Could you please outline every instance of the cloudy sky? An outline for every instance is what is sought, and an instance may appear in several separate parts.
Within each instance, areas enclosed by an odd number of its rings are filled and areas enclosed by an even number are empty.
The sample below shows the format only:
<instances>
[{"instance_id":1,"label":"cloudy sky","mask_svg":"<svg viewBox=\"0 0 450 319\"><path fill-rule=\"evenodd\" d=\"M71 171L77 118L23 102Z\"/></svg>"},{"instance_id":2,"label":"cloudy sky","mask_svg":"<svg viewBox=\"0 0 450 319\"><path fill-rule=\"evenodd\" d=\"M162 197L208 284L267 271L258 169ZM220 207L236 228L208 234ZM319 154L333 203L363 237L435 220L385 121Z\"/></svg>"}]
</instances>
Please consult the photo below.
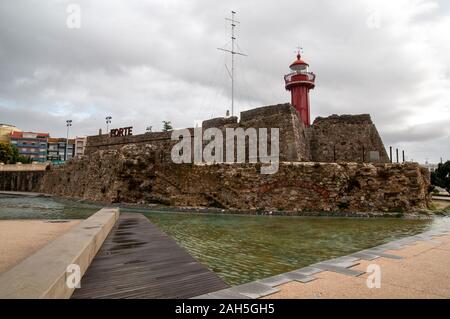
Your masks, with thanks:
<instances>
[{"instance_id":1,"label":"cloudy sky","mask_svg":"<svg viewBox=\"0 0 450 319\"><path fill-rule=\"evenodd\" d=\"M0 1L0 123L14 124L23 130L50 132L52 136L65 136L65 120L73 119L72 135L92 135L105 128L105 115L113 116L113 127L134 126L135 133L144 132L148 125L159 131L162 120L169 120L178 128L194 126L195 121L223 115L230 106L230 83L225 66L231 59L217 47L230 48L229 23L223 19L234 9L241 22L237 30L239 48L249 56L237 58L237 112L260 106L289 102L289 93L284 90L283 76L294 59L297 45L303 47L304 56L317 76L317 87L311 94L313 117L334 114L371 114L387 147L391 145L405 150L410 160L437 162L442 158L450 160L450 3L446 0L294 0L261 1L171 0L45 0ZM81 28L70 28L71 17L67 10L69 4L77 4L81 10Z\"/></svg>"}]
</instances>

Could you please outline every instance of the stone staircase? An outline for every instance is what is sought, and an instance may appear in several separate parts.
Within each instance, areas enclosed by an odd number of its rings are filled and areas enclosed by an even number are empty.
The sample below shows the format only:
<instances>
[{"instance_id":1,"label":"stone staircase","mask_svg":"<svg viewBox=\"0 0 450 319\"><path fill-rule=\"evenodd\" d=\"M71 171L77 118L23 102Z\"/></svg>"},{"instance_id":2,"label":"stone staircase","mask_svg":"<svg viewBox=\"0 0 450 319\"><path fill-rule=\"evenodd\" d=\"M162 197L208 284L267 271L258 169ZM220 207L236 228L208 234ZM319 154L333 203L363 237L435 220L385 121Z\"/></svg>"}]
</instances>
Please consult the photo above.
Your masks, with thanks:
<instances>
[{"instance_id":1,"label":"stone staircase","mask_svg":"<svg viewBox=\"0 0 450 319\"><path fill-rule=\"evenodd\" d=\"M204 196L220 208L231 210L234 209L240 209L240 207L235 207L230 204L227 200L221 197L219 193L206 191L202 191L197 193ZM162 180L172 186L175 187L180 194L186 194L191 192L185 189L179 182L176 178L170 176L160 172L156 172L155 175Z\"/></svg>"}]
</instances>

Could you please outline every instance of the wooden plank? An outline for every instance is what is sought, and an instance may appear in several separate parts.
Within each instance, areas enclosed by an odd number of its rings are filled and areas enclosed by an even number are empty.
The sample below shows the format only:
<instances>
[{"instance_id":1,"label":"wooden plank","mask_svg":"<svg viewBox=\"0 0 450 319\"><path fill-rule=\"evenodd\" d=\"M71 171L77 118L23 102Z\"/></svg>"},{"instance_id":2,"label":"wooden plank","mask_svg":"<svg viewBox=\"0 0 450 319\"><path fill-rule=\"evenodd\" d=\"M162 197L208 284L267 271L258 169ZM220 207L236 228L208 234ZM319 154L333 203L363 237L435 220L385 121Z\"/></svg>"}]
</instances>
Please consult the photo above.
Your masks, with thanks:
<instances>
[{"instance_id":1,"label":"wooden plank","mask_svg":"<svg viewBox=\"0 0 450 319\"><path fill-rule=\"evenodd\" d=\"M76 289L71 298L75 299L108 298L189 298L230 287L213 272L193 258L185 249L181 247L170 237L155 226L143 214L133 213L124 213L120 217L91 264L81 281L81 289Z\"/></svg>"}]
</instances>

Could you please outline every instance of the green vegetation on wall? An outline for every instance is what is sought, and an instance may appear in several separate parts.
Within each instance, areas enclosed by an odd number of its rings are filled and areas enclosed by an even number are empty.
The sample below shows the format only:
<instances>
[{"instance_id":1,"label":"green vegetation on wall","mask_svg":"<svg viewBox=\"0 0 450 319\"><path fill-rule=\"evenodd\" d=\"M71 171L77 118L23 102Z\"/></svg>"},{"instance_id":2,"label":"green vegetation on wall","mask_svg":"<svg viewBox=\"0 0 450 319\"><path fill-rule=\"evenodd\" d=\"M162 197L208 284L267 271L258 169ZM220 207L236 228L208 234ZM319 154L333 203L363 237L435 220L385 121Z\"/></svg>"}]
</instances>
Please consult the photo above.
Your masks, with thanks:
<instances>
[{"instance_id":1,"label":"green vegetation on wall","mask_svg":"<svg viewBox=\"0 0 450 319\"><path fill-rule=\"evenodd\" d=\"M172 125L170 121L163 121L163 127L162 131L165 132L172 131L173 129Z\"/></svg>"},{"instance_id":2,"label":"green vegetation on wall","mask_svg":"<svg viewBox=\"0 0 450 319\"><path fill-rule=\"evenodd\" d=\"M434 186L438 186L444 188L448 191L450 191L450 161L445 162L447 163L439 164L439 165L437 170L431 173L431 181Z\"/></svg>"}]
</instances>

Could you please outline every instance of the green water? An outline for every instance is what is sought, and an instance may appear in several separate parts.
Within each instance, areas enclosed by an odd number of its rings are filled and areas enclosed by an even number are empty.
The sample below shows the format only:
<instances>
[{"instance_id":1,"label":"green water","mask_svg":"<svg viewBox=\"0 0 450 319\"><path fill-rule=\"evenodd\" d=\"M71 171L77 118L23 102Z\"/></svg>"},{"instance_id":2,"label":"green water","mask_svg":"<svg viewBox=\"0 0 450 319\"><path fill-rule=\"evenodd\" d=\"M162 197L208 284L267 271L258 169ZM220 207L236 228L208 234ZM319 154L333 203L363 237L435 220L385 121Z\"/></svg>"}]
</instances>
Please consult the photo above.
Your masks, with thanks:
<instances>
[{"instance_id":1,"label":"green water","mask_svg":"<svg viewBox=\"0 0 450 319\"><path fill-rule=\"evenodd\" d=\"M397 239L419 233L450 222L447 218L431 220L370 219L318 218L214 215L188 214L184 213L157 213L144 211L145 215L162 230L172 236L179 244L187 249L196 259L209 267L231 285L239 284L297 269L324 260L345 255ZM86 218L98 210L98 206L49 198L4 197L0 195L0 219L59 219Z\"/></svg>"},{"instance_id":2,"label":"green water","mask_svg":"<svg viewBox=\"0 0 450 319\"><path fill-rule=\"evenodd\" d=\"M213 270L228 283L233 285L244 283L297 269L321 261L350 254L354 252L373 247L393 240L423 232L433 227L434 221L383 219L363 219L316 218L249 216L204 216L180 214L162 214L150 213L146 214L149 219L174 238L198 260Z\"/></svg>"},{"instance_id":3,"label":"green water","mask_svg":"<svg viewBox=\"0 0 450 319\"><path fill-rule=\"evenodd\" d=\"M101 206L88 204L74 201L64 200L45 197L28 197L4 195L0 194L0 220L3 219L84 219L93 214L101 208Z\"/></svg>"}]
</instances>

